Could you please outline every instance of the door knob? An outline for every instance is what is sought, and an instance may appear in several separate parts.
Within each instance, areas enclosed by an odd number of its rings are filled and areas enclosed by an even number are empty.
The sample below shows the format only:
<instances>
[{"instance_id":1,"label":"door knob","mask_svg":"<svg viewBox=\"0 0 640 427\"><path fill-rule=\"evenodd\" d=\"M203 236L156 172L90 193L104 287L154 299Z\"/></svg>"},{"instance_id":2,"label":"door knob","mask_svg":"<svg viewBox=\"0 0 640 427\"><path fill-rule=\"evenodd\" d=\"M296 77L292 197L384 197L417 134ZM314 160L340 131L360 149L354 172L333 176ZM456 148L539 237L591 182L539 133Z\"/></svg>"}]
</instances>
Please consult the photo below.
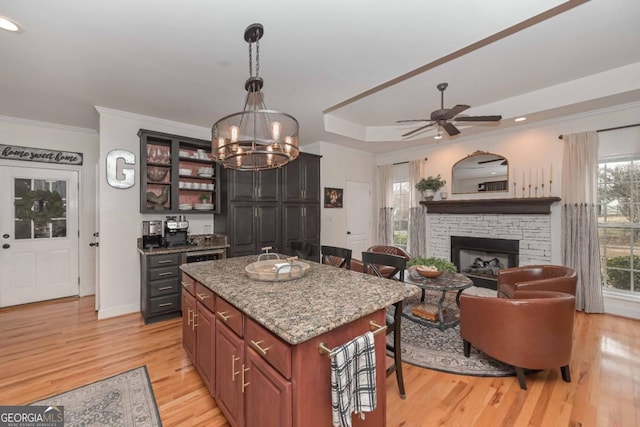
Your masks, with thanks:
<instances>
[{"instance_id":1,"label":"door knob","mask_svg":"<svg viewBox=\"0 0 640 427\"><path fill-rule=\"evenodd\" d=\"M5 243L5 244L2 245L3 250L4 249L6 249L10 248L10 245Z\"/></svg>"},{"instance_id":2,"label":"door knob","mask_svg":"<svg viewBox=\"0 0 640 427\"><path fill-rule=\"evenodd\" d=\"M93 242L89 244L91 247L97 247L99 246L99 242Z\"/></svg>"}]
</instances>

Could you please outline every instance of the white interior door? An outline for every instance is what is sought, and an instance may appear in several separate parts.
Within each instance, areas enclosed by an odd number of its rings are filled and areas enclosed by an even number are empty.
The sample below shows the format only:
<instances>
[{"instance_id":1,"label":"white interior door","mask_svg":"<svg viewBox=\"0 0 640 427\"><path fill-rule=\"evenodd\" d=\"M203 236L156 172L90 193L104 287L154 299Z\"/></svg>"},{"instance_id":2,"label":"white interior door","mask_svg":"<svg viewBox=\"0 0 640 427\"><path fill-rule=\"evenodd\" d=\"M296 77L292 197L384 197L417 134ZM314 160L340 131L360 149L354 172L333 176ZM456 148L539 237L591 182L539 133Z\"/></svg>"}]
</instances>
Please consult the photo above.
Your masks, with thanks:
<instances>
[{"instance_id":1,"label":"white interior door","mask_svg":"<svg viewBox=\"0 0 640 427\"><path fill-rule=\"evenodd\" d=\"M344 202L346 218L346 247L352 250L353 257L357 259L361 259L361 253L371 246L371 185L369 182L347 181L344 196Z\"/></svg>"},{"instance_id":2,"label":"white interior door","mask_svg":"<svg viewBox=\"0 0 640 427\"><path fill-rule=\"evenodd\" d=\"M78 175L77 171L6 166L0 166L0 307L9 306L75 295L79 295L78 214Z\"/></svg>"}]
</instances>

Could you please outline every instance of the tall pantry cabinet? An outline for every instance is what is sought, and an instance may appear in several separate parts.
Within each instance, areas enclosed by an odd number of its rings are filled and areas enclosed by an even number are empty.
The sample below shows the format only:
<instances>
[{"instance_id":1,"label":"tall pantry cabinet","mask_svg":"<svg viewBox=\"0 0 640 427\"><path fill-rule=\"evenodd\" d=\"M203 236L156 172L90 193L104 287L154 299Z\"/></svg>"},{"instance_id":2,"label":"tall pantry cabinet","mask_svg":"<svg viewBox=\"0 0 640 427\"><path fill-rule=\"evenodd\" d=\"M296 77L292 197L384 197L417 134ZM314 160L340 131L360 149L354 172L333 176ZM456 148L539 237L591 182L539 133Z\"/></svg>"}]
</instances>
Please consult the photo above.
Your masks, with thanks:
<instances>
[{"instance_id":1,"label":"tall pantry cabinet","mask_svg":"<svg viewBox=\"0 0 640 427\"><path fill-rule=\"evenodd\" d=\"M272 251L314 260L319 260L320 225L320 156L300 152L300 157L281 168L252 172L221 169L220 176L220 214L214 216L215 232L227 235L230 247L228 252L230 257L254 254L261 252L261 248L270 246Z\"/></svg>"}]
</instances>

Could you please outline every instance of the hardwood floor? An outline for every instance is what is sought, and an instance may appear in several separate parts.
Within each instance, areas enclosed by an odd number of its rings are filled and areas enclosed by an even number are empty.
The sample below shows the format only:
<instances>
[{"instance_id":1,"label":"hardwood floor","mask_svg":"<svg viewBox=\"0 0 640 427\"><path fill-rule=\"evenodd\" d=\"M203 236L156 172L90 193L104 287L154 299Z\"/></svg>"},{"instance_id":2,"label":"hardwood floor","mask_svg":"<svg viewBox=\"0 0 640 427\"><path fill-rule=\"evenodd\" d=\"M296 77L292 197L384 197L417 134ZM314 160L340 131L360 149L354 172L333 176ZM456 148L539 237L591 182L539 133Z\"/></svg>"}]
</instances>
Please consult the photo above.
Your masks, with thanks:
<instances>
[{"instance_id":1,"label":"hardwood floor","mask_svg":"<svg viewBox=\"0 0 640 427\"><path fill-rule=\"evenodd\" d=\"M139 313L98 321L94 309L94 298L85 296L0 310L0 405L24 404L146 364L164 425L223 426L228 425L182 349L180 318L145 326ZM407 399L403 401L398 396L395 375L387 379L388 395L387 410L388 426L640 426L640 321L606 315L590 315L576 313L573 359L571 365L572 383L562 382L559 370L541 372L527 377L528 391L520 390L516 378L482 378L441 373L404 364Z\"/></svg>"}]
</instances>

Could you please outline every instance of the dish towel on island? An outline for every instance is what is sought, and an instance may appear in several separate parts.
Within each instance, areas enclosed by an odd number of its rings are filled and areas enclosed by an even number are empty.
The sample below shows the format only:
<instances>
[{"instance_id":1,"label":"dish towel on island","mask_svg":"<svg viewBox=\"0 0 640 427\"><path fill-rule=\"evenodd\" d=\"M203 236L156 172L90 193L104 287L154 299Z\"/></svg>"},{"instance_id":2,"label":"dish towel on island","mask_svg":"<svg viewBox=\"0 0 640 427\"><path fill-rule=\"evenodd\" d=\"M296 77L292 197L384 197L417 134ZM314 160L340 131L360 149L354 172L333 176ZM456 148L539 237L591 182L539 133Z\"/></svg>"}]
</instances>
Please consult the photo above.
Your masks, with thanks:
<instances>
[{"instance_id":1,"label":"dish towel on island","mask_svg":"<svg viewBox=\"0 0 640 427\"><path fill-rule=\"evenodd\" d=\"M376 407L376 368L374 334L369 332L333 349L331 359L331 378L332 412L333 427L352 427L352 413L358 413L364 420L364 412L372 412Z\"/></svg>"}]
</instances>

